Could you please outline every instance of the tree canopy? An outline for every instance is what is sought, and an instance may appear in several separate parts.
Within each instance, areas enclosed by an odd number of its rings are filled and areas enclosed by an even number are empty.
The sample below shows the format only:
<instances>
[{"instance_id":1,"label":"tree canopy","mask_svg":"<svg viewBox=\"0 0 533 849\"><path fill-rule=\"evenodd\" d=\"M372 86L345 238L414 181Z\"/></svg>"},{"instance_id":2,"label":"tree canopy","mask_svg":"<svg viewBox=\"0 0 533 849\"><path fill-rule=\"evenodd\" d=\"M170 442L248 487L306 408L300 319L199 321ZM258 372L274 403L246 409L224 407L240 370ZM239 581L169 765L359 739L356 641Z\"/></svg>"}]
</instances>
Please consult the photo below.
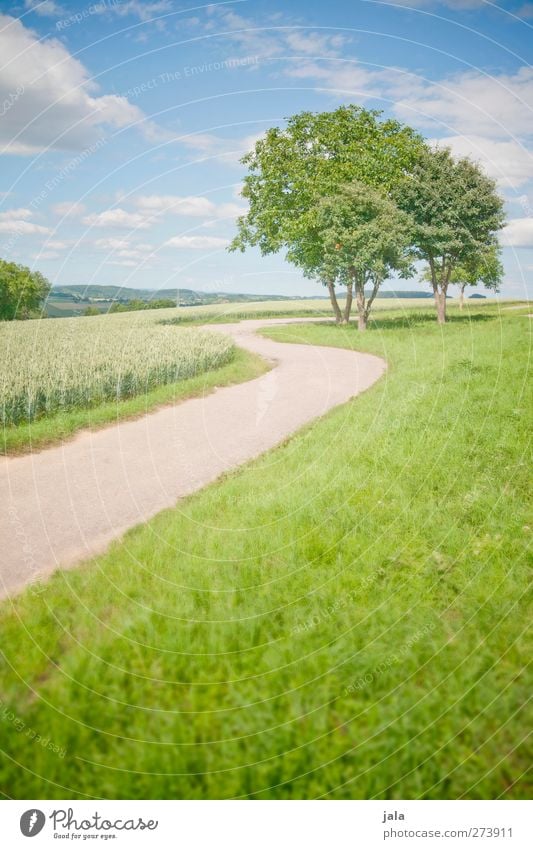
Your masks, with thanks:
<instances>
[{"instance_id":1,"label":"tree canopy","mask_svg":"<svg viewBox=\"0 0 533 849\"><path fill-rule=\"evenodd\" d=\"M257 246L263 255L285 250L287 260L327 286L337 321L348 321L355 286L361 330L365 327L369 310L382 280L392 272L404 277L411 275L413 258L427 261L439 322L445 322L447 289L460 269L475 275L483 257L486 263L491 252L497 249L496 235L504 222L503 205L493 181L473 162L466 158L456 160L448 148L432 150L413 129L395 120L384 120L380 112L351 105L321 113L302 112L290 118L285 128L270 128L241 161L249 168L241 195L249 201L249 211L237 221L238 232L229 249L243 251L249 246ZM335 285L346 287L346 305L342 314L336 299ZM369 295L365 294L365 284L371 284Z\"/></svg>"},{"instance_id":2,"label":"tree canopy","mask_svg":"<svg viewBox=\"0 0 533 849\"><path fill-rule=\"evenodd\" d=\"M51 288L49 281L38 271L32 271L27 267L0 259L0 320L10 320L30 317L38 313Z\"/></svg>"},{"instance_id":3,"label":"tree canopy","mask_svg":"<svg viewBox=\"0 0 533 849\"><path fill-rule=\"evenodd\" d=\"M320 233L320 264L316 267L304 266L304 274L326 282L333 281L346 285L347 300L343 318L348 322L353 292L355 288L359 327L362 331L366 328L371 306L382 282L393 272L404 278L413 275L412 254L410 247L410 223L408 217L399 210L393 201L381 192L358 181L353 182L340 188L337 196L324 198L318 204L316 213L317 227ZM287 257L299 265L297 252L291 248ZM368 298L365 289L368 284L371 288Z\"/></svg>"},{"instance_id":4,"label":"tree canopy","mask_svg":"<svg viewBox=\"0 0 533 849\"><path fill-rule=\"evenodd\" d=\"M361 184L373 190L372 197L379 191L384 197L403 182L416 162L423 145L421 137L413 130L394 120L382 120L381 113L351 105L322 113L302 112L289 119L285 129L271 128L241 161L250 168L241 194L249 200L249 212L237 220L238 232L229 250L244 250L248 246L258 246L263 256L285 249L288 260L298 265L308 277L318 269L333 268L331 261L331 233L324 237L323 222L328 200L334 202L344 188ZM340 273L327 281L322 273L318 275L325 284L341 283L349 287L350 281ZM345 195L344 205L347 211L350 205ZM355 256L351 265L357 264Z\"/></svg>"},{"instance_id":5,"label":"tree canopy","mask_svg":"<svg viewBox=\"0 0 533 849\"><path fill-rule=\"evenodd\" d=\"M459 286L460 292L460 307L463 308L464 291L467 286L474 287L480 283L486 288L497 292L503 276L503 266L501 262L499 245L493 243L484 251L477 255L473 255L464 264L456 266L452 272L451 282Z\"/></svg>"},{"instance_id":6,"label":"tree canopy","mask_svg":"<svg viewBox=\"0 0 533 849\"><path fill-rule=\"evenodd\" d=\"M503 202L496 190L495 184L478 165L467 158L455 159L448 148L432 150L427 146L396 196L398 204L411 218L413 247L417 257L427 262L436 304L439 323L444 323L446 316L446 296L454 271L459 268L473 269L488 252L495 249L497 232L504 224Z\"/></svg>"}]
</instances>

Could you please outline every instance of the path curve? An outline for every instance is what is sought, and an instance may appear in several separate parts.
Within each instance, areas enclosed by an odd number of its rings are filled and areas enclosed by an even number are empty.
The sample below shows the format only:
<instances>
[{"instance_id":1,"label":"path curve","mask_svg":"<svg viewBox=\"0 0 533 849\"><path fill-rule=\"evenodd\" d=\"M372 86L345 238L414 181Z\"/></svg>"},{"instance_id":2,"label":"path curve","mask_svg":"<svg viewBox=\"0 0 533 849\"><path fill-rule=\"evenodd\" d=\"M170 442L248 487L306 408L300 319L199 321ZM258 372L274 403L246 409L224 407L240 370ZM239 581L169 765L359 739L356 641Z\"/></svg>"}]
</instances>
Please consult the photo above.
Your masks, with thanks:
<instances>
[{"instance_id":1,"label":"path curve","mask_svg":"<svg viewBox=\"0 0 533 849\"><path fill-rule=\"evenodd\" d=\"M144 521L232 469L271 448L309 422L371 386L385 372L386 364L381 358L344 349L280 343L256 335L257 328L299 321L295 319L256 320L205 328L231 335L237 345L276 363L274 369L259 378L157 410L138 419L123 422L97 431L84 431L64 444L28 455L0 460L0 502L5 505L0 514L0 595L9 596L60 567L68 567L99 552L128 529Z\"/></svg>"}]
</instances>

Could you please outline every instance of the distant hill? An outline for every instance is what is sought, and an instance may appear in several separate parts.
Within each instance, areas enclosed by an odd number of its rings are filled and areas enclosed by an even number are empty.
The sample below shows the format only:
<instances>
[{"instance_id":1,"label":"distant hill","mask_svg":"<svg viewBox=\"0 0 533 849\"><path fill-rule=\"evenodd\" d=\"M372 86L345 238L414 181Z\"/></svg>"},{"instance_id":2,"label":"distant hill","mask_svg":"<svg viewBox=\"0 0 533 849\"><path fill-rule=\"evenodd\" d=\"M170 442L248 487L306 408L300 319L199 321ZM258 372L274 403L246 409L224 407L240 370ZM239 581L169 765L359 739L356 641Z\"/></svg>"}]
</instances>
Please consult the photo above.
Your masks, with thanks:
<instances>
[{"instance_id":1,"label":"distant hill","mask_svg":"<svg viewBox=\"0 0 533 849\"><path fill-rule=\"evenodd\" d=\"M82 313L89 307L95 307L106 313L113 304L127 304L132 301L141 300L147 303L158 300L169 300L180 306L197 306L207 304L242 302L258 302L266 300L280 301L285 300L294 300L293 296L247 294L218 292L212 293L195 291L190 289L161 289L155 290L110 286L90 285L57 286L52 288L45 305L47 315L54 317L76 316Z\"/></svg>"},{"instance_id":2,"label":"distant hill","mask_svg":"<svg viewBox=\"0 0 533 849\"><path fill-rule=\"evenodd\" d=\"M127 304L132 301L142 300L148 303L158 300L169 300L180 306L194 306L227 303L297 300L299 296L217 292L205 292L179 288L153 290L92 284L88 285L70 285L53 287L46 302L46 314L51 317L68 317L82 314L90 307L106 312L115 304ZM384 291L378 294L378 298L431 298L432 294L422 290L399 292ZM315 299L324 299L325 294L310 296ZM302 296L308 301L309 296Z\"/></svg>"}]
</instances>

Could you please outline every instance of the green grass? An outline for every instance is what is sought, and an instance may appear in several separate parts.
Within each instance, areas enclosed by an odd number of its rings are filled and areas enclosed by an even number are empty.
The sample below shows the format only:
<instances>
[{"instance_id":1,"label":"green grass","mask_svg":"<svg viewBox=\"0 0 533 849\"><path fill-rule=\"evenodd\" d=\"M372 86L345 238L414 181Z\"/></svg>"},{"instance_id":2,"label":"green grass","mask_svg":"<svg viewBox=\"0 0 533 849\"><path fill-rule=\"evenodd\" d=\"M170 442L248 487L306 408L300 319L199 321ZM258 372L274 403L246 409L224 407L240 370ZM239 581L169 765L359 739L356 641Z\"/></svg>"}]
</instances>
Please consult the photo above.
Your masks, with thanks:
<instances>
[{"instance_id":1,"label":"green grass","mask_svg":"<svg viewBox=\"0 0 533 849\"><path fill-rule=\"evenodd\" d=\"M0 619L0 744L5 753L0 770L0 788L6 796L21 798L227 798L524 798L530 795L527 703L532 689L526 669L532 651L527 639L528 544L531 538L528 486L531 397L526 394L530 357L530 319L511 314L494 317L473 310L443 328L415 313L412 324L383 319L367 332L322 325L270 329L268 335L280 340L358 348L387 358L389 371L372 389L298 433L287 443L131 532L102 556L76 570L61 573L3 606Z\"/></svg>"},{"instance_id":2,"label":"green grass","mask_svg":"<svg viewBox=\"0 0 533 849\"><path fill-rule=\"evenodd\" d=\"M92 408L69 410L41 418L33 422L3 428L0 443L0 454L13 454L35 451L68 438L83 429L96 429L111 423L140 416L161 406L205 394L216 388L252 379L267 371L268 367L262 359L251 353L237 348L231 361L220 367L177 382L159 386L149 391L125 400L102 403Z\"/></svg>"},{"instance_id":3,"label":"green grass","mask_svg":"<svg viewBox=\"0 0 533 849\"><path fill-rule=\"evenodd\" d=\"M330 319L332 312L329 299L306 299L290 301L269 301L250 303L234 303L199 306L160 311L159 316L165 322L183 325L200 325L204 323L220 323L262 318L270 318L286 316L297 317L323 316ZM415 312L430 312L434 309L432 299L392 298L377 298L372 307L373 314L385 315L402 313L406 315ZM465 303L465 311L486 312L497 312L512 303L514 308L518 302L492 299L471 301L467 299ZM457 307L458 301L450 299L447 308L453 312ZM339 294L339 303L342 309L345 303ZM524 308L527 312L528 304L524 302Z\"/></svg>"}]
</instances>

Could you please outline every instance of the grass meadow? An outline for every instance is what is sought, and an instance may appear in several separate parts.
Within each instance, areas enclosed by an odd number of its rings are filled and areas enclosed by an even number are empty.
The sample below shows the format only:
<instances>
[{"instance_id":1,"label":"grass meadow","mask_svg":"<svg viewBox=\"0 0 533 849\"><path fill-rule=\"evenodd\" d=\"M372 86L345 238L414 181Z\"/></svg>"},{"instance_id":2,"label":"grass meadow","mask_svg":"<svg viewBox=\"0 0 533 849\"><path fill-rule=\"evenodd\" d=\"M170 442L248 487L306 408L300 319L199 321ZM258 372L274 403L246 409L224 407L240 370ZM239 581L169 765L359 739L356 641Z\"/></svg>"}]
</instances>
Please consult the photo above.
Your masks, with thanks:
<instances>
[{"instance_id":1,"label":"grass meadow","mask_svg":"<svg viewBox=\"0 0 533 849\"><path fill-rule=\"evenodd\" d=\"M268 328L268 335L280 341L355 348L385 357L390 368L368 392L329 413L282 445L128 533L103 556L31 588L0 607L0 745L5 754L0 771L0 791L13 798L527 798L531 792L529 641L531 516L528 490L532 404L530 390L531 320L523 314L475 304L440 328L430 308L379 314L367 332L323 324Z\"/></svg>"}]
</instances>

